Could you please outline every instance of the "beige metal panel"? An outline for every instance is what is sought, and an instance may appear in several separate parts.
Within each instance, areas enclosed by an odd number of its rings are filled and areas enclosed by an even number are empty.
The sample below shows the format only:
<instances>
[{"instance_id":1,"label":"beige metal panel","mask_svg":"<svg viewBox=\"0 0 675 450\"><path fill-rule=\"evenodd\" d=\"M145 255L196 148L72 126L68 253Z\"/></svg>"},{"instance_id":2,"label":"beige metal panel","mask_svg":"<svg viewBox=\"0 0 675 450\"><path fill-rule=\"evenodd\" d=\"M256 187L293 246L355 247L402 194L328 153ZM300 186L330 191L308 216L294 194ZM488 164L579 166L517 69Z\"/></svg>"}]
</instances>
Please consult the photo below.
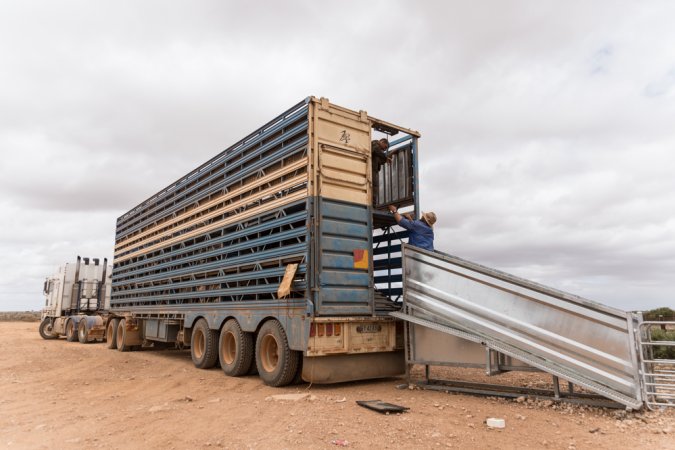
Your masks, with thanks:
<instances>
[{"instance_id":1,"label":"beige metal panel","mask_svg":"<svg viewBox=\"0 0 675 450\"><path fill-rule=\"evenodd\" d=\"M118 263L153 251L163 247L168 246L186 239L205 233L232 223L239 222L251 217L307 197L307 190L303 189L278 199L247 210L243 212L227 217L226 219L215 222L207 226L200 227L193 231L165 240L153 245L120 257L115 257L115 262ZM307 175L303 173L303 176L293 180L306 180Z\"/></svg>"},{"instance_id":2,"label":"beige metal panel","mask_svg":"<svg viewBox=\"0 0 675 450\"><path fill-rule=\"evenodd\" d=\"M354 151L350 149L339 148L324 144L319 144L319 159L320 164L319 185L319 195L328 198L342 200L359 204L368 204L370 199L370 187L368 182L369 168L369 155Z\"/></svg>"},{"instance_id":3,"label":"beige metal panel","mask_svg":"<svg viewBox=\"0 0 675 450\"><path fill-rule=\"evenodd\" d=\"M312 191L314 195L361 204L369 204L371 199L370 188L370 140L371 124L366 113L362 111L357 112L331 104L326 98L313 99L310 111L310 127L312 147L315 153L314 164L316 177Z\"/></svg>"},{"instance_id":4,"label":"beige metal panel","mask_svg":"<svg viewBox=\"0 0 675 450\"><path fill-rule=\"evenodd\" d=\"M328 111L319 108L316 115L317 125L314 131L317 133L319 141L336 145L352 148L358 151L368 152L370 149L370 122L360 122L360 116L348 117L344 114L338 114L332 111Z\"/></svg>"},{"instance_id":5,"label":"beige metal panel","mask_svg":"<svg viewBox=\"0 0 675 450\"><path fill-rule=\"evenodd\" d=\"M142 237L155 233L166 230L172 225L190 218L221 203L226 202L238 196L249 192L253 189L257 188L276 179L301 169L308 164L307 157L300 160L273 172L239 188L231 191L225 195L218 197L195 208L189 210L169 220L160 223L138 234L124 238L117 243L115 247L115 255L117 255L140 241ZM222 213L222 209L218 208L216 211L206 215L202 215L188 223L182 225L187 226Z\"/></svg>"}]
</instances>

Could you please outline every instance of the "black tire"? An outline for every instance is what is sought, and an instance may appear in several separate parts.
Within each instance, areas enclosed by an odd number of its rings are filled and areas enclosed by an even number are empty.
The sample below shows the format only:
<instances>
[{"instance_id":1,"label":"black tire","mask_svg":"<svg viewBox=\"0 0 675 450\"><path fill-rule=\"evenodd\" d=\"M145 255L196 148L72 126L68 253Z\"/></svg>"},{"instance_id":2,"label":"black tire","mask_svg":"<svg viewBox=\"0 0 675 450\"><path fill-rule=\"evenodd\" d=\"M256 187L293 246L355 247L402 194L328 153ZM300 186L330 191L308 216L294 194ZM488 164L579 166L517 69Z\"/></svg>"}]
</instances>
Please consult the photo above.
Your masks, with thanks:
<instances>
[{"instance_id":1,"label":"black tire","mask_svg":"<svg viewBox=\"0 0 675 450\"><path fill-rule=\"evenodd\" d=\"M223 326L220 333L218 348L218 354L221 368L226 375L236 377L242 376L247 374L253 364L254 352L254 343L252 334L243 332L238 322L234 319L229 319Z\"/></svg>"},{"instance_id":2,"label":"black tire","mask_svg":"<svg viewBox=\"0 0 675 450\"><path fill-rule=\"evenodd\" d=\"M132 346L126 344L126 321L123 317L122 319L120 319L117 327L116 338L116 347L118 351L123 352L131 351L133 349Z\"/></svg>"},{"instance_id":3,"label":"black tire","mask_svg":"<svg viewBox=\"0 0 675 450\"><path fill-rule=\"evenodd\" d=\"M65 326L65 330L66 340L69 342L74 342L78 340L78 333L73 319L68 319Z\"/></svg>"},{"instance_id":4,"label":"black tire","mask_svg":"<svg viewBox=\"0 0 675 450\"><path fill-rule=\"evenodd\" d=\"M81 343L85 344L89 342L87 322L85 318L81 319L78 325L78 341Z\"/></svg>"},{"instance_id":5,"label":"black tire","mask_svg":"<svg viewBox=\"0 0 675 450\"><path fill-rule=\"evenodd\" d=\"M117 349L117 330L120 319L114 318L108 322L106 329L106 347L109 349Z\"/></svg>"},{"instance_id":6,"label":"black tire","mask_svg":"<svg viewBox=\"0 0 675 450\"><path fill-rule=\"evenodd\" d=\"M58 338L58 334L54 334L52 326L52 322L50 318L46 318L40 323L39 330L40 336L44 339L49 340Z\"/></svg>"},{"instance_id":7,"label":"black tire","mask_svg":"<svg viewBox=\"0 0 675 450\"><path fill-rule=\"evenodd\" d=\"M217 330L211 330L208 325L205 319L199 319L193 328L191 338L191 356L195 367L202 369L209 369L214 367L218 358L218 334Z\"/></svg>"},{"instance_id":8,"label":"black tire","mask_svg":"<svg viewBox=\"0 0 675 450\"><path fill-rule=\"evenodd\" d=\"M277 320L269 320L263 324L258 334L256 341L256 364L260 378L269 386L278 387L287 385L291 383L296 375L299 365L300 353L296 351L292 351L289 347L285 331L281 325Z\"/></svg>"}]
</instances>

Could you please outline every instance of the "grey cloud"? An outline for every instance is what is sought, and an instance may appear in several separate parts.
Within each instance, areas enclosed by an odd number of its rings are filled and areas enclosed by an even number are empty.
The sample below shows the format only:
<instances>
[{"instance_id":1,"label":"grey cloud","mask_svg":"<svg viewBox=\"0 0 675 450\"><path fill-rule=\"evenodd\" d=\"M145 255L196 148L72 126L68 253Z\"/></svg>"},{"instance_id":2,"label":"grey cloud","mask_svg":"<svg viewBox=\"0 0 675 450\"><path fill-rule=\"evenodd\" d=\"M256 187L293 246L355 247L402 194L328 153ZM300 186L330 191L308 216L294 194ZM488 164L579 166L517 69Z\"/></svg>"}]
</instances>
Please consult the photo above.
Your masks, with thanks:
<instances>
[{"instance_id":1,"label":"grey cloud","mask_svg":"<svg viewBox=\"0 0 675 450\"><path fill-rule=\"evenodd\" d=\"M675 268L673 158L675 103L672 99L672 6L669 2L567 3L524 1L510 2L326 2L292 1L260 5L241 2L204 1L168 4L160 1L125 3L64 2L7 3L0 7L0 138L0 251L3 255L0 305L39 307L41 278L78 253L101 257L112 253L115 218L307 95L326 96L337 103L421 131L421 205L438 213L437 248L617 306L673 304L669 279ZM30 294L16 297L7 293L25 291L30 283Z\"/></svg>"}]
</instances>

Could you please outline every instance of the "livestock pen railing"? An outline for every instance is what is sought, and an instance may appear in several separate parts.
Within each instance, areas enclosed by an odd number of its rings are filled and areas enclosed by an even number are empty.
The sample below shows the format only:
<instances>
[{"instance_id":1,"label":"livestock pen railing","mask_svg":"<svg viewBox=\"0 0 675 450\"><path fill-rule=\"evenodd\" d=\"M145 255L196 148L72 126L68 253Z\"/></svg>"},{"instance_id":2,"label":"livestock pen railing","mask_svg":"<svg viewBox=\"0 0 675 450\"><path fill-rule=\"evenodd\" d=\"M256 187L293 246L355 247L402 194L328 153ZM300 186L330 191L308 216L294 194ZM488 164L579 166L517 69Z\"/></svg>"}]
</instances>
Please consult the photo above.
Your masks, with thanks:
<instances>
[{"instance_id":1,"label":"livestock pen railing","mask_svg":"<svg viewBox=\"0 0 675 450\"><path fill-rule=\"evenodd\" d=\"M640 323L639 336L639 344L642 379L646 406L651 410L667 407L675 407L675 340L668 340L668 332L675 336L675 321L645 321Z\"/></svg>"}]
</instances>

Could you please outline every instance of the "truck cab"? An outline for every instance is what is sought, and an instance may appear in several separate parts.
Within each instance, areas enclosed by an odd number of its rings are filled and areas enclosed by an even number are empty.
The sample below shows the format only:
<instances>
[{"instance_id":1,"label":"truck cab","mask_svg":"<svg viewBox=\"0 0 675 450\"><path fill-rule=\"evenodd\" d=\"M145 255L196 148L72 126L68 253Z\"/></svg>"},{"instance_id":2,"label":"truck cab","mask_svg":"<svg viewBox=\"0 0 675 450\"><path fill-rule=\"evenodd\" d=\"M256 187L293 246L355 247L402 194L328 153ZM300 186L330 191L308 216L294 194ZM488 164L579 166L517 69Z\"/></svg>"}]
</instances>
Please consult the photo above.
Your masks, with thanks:
<instances>
[{"instance_id":1,"label":"truck cab","mask_svg":"<svg viewBox=\"0 0 675 450\"><path fill-rule=\"evenodd\" d=\"M111 289L112 266L107 265L107 258L101 263L99 258L78 257L75 263L67 263L59 267L56 273L46 278L43 287L43 293L45 297L45 305L42 311L39 332L44 339L54 339L64 335L68 341L82 340L86 342L94 339L103 337L103 327L97 335L97 323L101 322L100 317L109 309ZM79 328L83 329L82 337L78 336Z\"/></svg>"}]
</instances>

